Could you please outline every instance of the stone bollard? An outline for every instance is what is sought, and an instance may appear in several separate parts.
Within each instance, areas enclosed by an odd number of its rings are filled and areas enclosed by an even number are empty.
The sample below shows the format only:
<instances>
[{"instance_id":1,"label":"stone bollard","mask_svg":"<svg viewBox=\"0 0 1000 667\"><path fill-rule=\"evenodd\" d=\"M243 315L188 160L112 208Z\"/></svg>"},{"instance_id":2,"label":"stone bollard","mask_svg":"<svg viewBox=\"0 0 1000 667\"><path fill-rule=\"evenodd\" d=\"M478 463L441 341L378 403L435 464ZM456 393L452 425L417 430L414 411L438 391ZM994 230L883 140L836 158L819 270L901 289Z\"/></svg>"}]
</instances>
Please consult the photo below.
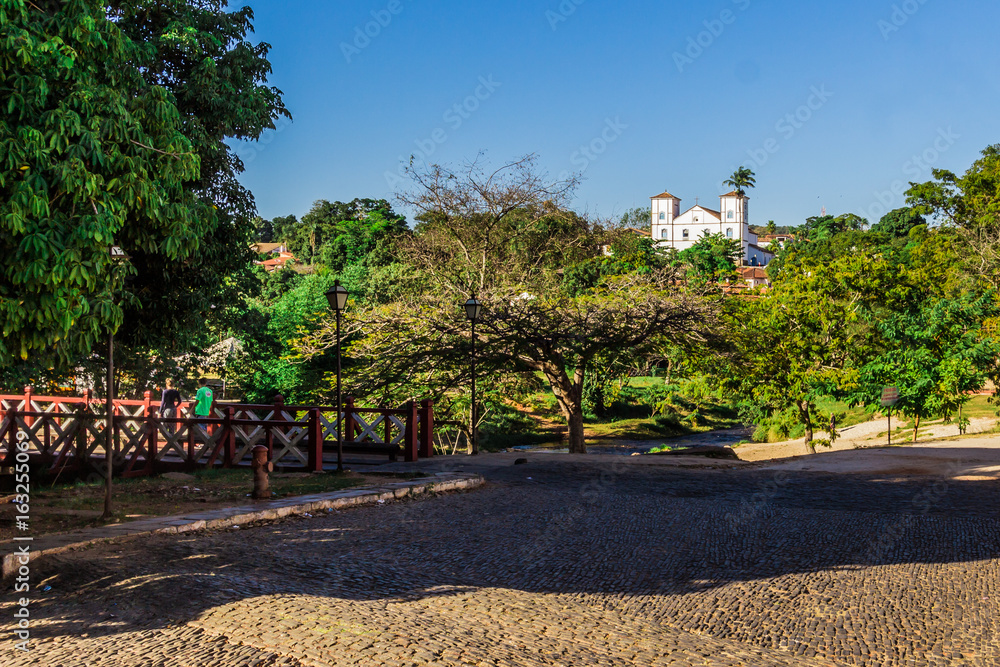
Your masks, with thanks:
<instances>
[{"instance_id":1,"label":"stone bollard","mask_svg":"<svg viewBox=\"0 0 1000 667\"><path fill-rule=\"evenodd\" d=\"M267 499L271 497L269 486L269 473L273 471L273 462L268 461L268 448L263 445L256 445L252 451L252 465L254 480L254 487L252 495L253 499Z\"/></svg>"}]
</instances>

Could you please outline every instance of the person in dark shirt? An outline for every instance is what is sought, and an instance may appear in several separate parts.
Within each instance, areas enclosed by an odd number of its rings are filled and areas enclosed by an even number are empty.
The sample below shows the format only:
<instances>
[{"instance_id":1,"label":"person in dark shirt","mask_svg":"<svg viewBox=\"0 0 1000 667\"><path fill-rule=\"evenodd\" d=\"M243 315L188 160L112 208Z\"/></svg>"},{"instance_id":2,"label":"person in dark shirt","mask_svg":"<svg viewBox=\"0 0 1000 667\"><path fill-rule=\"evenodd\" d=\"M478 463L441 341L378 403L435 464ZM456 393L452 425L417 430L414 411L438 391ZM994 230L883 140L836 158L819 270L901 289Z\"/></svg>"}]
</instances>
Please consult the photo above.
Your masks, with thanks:
<instances>
[{"instance_id":1,"label":"person in dark shirt","mask_svg":"<svg viewBox=\"0 0 1000 667\"><path fill-rule=\"evenodd\" d=\"M165 383L165 387L162 392L160 408L160 415L162 420L172 420L178 418L178 408L182 402L182 398L180 392L173 387L172 380L167 379ZM173 433L175 429L176 424L168 421L165 425L168 432Z\"/></svg>"}]
</instances>

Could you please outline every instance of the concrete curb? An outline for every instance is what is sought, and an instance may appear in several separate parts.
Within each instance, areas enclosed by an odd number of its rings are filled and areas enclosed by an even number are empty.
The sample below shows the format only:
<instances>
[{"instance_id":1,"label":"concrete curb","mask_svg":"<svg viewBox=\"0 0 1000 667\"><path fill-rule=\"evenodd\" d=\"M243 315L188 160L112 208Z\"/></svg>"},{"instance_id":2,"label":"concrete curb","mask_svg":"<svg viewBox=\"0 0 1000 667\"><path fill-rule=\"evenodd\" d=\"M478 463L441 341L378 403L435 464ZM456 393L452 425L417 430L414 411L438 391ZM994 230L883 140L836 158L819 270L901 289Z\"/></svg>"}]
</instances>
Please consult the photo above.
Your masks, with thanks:
<instances>
[{"instance_id":1,"label":"concrete curb","mask_svg":"<svg viewBox=\"0 0 1000 667\"><path fill-rule=\"evenodd\" d=\"M40 537L34 540L5 543L2 565L2 580L12 576L25 564L24 556L13 552L23 547L29 547L28 560L32 561L40 557L80 549L94 544L116 542L154 534L176 534L202 530L214 530L259 521L275 520L286 516L325 510L337 510L355 506L390 501L416 495L472 489L485 483L483 477L477 474L439 473L434 476L403 482L384 484L377 487L358 488L264 502L250 506L219 509L168 517L163 517Z\"/></svg>"}]
</instances>

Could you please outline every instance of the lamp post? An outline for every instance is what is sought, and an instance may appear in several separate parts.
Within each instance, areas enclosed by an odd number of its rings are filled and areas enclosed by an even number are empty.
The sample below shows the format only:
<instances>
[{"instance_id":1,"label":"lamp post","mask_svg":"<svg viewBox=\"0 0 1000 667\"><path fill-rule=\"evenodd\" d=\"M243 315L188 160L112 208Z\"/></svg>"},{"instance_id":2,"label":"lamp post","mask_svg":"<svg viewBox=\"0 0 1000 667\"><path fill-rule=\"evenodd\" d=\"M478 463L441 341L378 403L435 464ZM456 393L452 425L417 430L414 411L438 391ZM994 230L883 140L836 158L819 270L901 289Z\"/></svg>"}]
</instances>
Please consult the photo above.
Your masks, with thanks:
<instances>
[{"instance_id":1,"label":"lamp post","mask_svg":"<svg viewBox=\"0 0 1000 667\"><path fill-rule=\"evenodd\" d=\"M337 407L337 473L343 473L343 436L342 431L343 413L341 367L341 335L340 331L341 313L346 307L348 292L336 279L334 286L325 293L331 309L336 313L336 350L337 366L336 385Z\"/></svg>"},{"instance_id":2,"label":"lamp post","mask_svg":"<svg viewBox=\"0 0 1000 667\"><path fill-rule=\"evenodd\" d=\"M114 330L109 330L108 343L108 361L106 381L106 417L105 440L106 475L104 507L101 519L108 520L113 517L112 506L112 488L114 437ZM124 261L130 259L119 246L109 246L109 255L113 263Z\"/></svg>"},{"instance_id":3,"label":"lamp post","mask_svg":"<svg viewBox=\"0 0 1000 667\"><path fill-rule=\"evenodd\" d=\"M103 520L109 520L113 517L112 504L113 445L113 420L114 414L113 410L114 392L114 332L109 330L108 341L108 362L107 366L105 407L106 411L105 446L106 469L104 508L101 518Z\"/></svg>"},{"instance_id":4,"label":"lamp post","mask_svg":"<svg viewBox=\"0 0 1000 667\"><path fill-rule=\"evenodd\" d=\"M471 324L472 353L471 362L471 423L470 427L471 447L471 455L479 454L478 444L477 404L476 387L476 345L475 326L482 313L482 304L473 296L464 303L467 318Z\"/></svg>"}]
</instances>

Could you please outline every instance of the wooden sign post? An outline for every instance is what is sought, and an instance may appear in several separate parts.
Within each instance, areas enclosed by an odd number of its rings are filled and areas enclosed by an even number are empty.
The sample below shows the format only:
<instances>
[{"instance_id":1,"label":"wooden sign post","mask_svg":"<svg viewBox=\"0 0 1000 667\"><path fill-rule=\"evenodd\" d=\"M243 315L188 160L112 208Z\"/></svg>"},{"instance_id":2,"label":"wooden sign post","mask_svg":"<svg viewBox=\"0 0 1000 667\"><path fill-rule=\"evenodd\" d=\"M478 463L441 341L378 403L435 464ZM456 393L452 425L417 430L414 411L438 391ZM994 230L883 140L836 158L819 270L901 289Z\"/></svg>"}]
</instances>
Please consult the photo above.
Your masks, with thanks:
<instances>
[{"instance_id":1,"label":"wooden sign post","mask_svg":"<svg viewBox=\"0 0 1000 667\"><path fill-rule=\"evenodd\" d=\"M883 388L882 392L881 401L881 406L888 408L887 412L888 426L888 443L891 447L891 408L898 404L899 400L899 393L898 388L889 386Z\"/></svg>"}]
</instances>

